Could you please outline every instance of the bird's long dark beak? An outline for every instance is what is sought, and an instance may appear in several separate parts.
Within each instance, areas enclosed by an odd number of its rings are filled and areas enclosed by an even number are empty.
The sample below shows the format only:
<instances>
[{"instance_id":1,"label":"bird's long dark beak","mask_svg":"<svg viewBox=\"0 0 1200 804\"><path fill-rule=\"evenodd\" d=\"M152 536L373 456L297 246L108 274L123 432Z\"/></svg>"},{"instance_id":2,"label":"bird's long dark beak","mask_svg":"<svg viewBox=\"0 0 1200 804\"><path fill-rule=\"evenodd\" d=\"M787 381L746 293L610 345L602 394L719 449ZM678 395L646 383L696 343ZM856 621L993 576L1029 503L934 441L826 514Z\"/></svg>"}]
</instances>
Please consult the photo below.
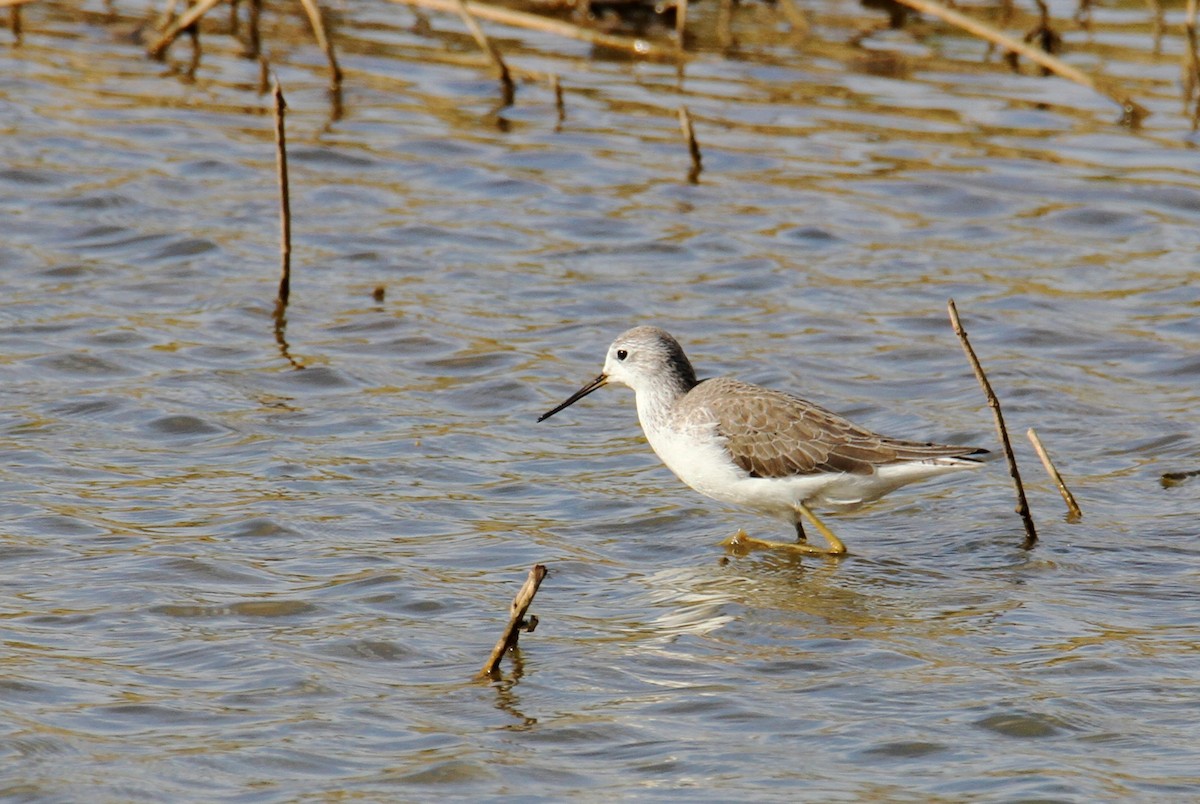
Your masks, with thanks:
<instances>
[{"instance_id":1,"label":"bird's long dark beak","mask_svg":"<svg viewBox=\"0 0 1200 804\"><path fill-rule=\"evenodd\" d=\"M602 373L593 380L588 383L562 403L540 416L537 421L540 422L552 416L573 404L594 391L602 387L608 382L608 378L606 374Z\"/></svg>"}]
</instances>

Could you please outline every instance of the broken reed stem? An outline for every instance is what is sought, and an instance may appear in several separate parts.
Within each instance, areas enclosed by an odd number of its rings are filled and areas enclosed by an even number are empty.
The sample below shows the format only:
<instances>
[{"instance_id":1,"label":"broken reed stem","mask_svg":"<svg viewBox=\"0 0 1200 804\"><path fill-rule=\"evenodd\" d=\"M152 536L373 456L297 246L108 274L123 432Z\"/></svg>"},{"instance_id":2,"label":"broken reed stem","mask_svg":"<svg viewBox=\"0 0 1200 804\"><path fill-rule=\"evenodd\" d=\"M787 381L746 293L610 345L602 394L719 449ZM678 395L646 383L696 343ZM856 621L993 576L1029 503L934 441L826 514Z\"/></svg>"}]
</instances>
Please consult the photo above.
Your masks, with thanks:
<instances>
[{"instance_id":1,"label":"broken reed stem","mask_svg":"<svg viewBox=\"0 0 1200 804\"><path fill-rule=\"evenodd\" d=\"M515 86L508 67L499 51L487 36L469 9L465 0L456 0L459 14L480 47L488 56L498 71L501 85L503 102L505 106L509 106L513 103L515 92Z\"/></svg>"},{"instance_id":2,"label":"broken reed stem","mask_svg":"<svg viewBox=\"0 0 1200 804\"><path fill-rule=\"evenodd\" d=\"M168 0L161 15L155 24L155 30L162 32L168 27L175 16L178 4L178 0Z\"/></svg>"},{"instance_id":3,"label":"broken reed stem","mask_svg":"<svg viewBox=\"0 0 1200 804\"><path fill-rule=\"evenodd\" d=\"M550 76L551 86L555 99L555 103L558 123L560 124L566 119L565 110L564 97L560 79L556 73Z\"/></svg>"},{"instance_id":4,"label":"broken reed stem","mask_svg":"<svg viewBox=\"0 0 1200 804\"><path fill-rule=\"evenodd\" d=\"M185 75L190 79L194 78L202 57L202 50L200 32L198 23L194 23L186 29L192 44L192 55Z\"/></svg>"},{"instance_id":5,"label":"broken reed stem","mask_svg":"<svg viewBox=\"0 0 1200 804\"><path fill-rule=\"evenodd\" d=\"M251 0L248 15L248 33L247 38L248 46L246 54L247 58L258 59L260 63L265 65L265 60L261 56L261 33L260 29L261 7L261 0Z\"/></svg>"},{"instance_id":6,"label":"broken reed stem","mask_svg":"<svg viewBox=\"0 0 1200 804\"><path fill-rule=\"evenodd\" d=\"M280 236L281 274L277 298L277 312L281 314L288 303L290 294L291 221L284 118L287 106L278 80L276 79L273 90L275 134L280 202L281 229Z\"/></svg>"},{"instance_id":7,"label":"broken reed stem","mask_svg":"<svg viewBox=\"0 0 1200 804\"><path fill-rule=\"evenodd\" d=\"M510 618L505 630L491 652L477 678L493 678L498 672L501 661L507 651L517 646L520 630L532 632L537 626L537 618L531 615L526 621L525 615L548 571L543 564L535 564L531 569L524 583L510 605Z\"/></svg>"},{"instance_id":8,"label":"broken reed stem","mask_svg":"<svg viewBox=\"0 0 1200 804\"><path fill-rule=\"evenodd\" d=\"M343 75L335 54L332 43L327 34L320 9L315 0L299 0L308 17L318 45L324 53L329 64L331 75L331 88L338 89L341 84Z\"/></svg>"},{"instance_id":9,"label":"broken reed stem","mask_svg":"<svg viewBox=\"0 0 1200 804\"><path fill-rule=\"evenodd\" d=\"M733 0L720 0L718 10L716 24L716 32L719 46L723 50L729 48L733 43L732 28Z\"/></svg>"},{"instance_id":10,"label":"broken reed stem","mask_svg":"<svg viewBox=\"0 0 1200 804\"><path fill-rule=\"evenodd\" d=\"M779 0L778 4L778 8L787 21L794 34L803 35L809 31L809 25L806 17L793 0Z\"/></svg>"},{"instance_id":11,"label":"broken reed stem","mask_svg":"<svg viewBox=\"0 0 1200 804\"><path fill-rule=\"evenodd\" d=\"M607 34L561 21L471 0L463 0L472 17L502 24L580 40L596 46L626 51L642 57L663 60L675 60L678 56L677 51L669 50L645 40ZM450 13L459 13L457 0L389 0L390 2Z\"/></svg>"},{"instance_id":12,"label":"broken reed stem","mask_svg":"<svg viewBox=\"0 0 1200 804\"><path fill-rule=\"evenodd\" d=\"M700 149L696 139L690 114L686 106L680 106L678 110L678 116L681 130L688 147L691 160L691 167L688 174L690 182L695 183L703 168Z\"/></svg>"},{"instance_id":13,"label":"broken reed stem","mask_svg":"<svg viewBox=\"0 0 1200 804\"><path fill-rule=\"evenodd\" d=\"M1068 521L1075 522L1082 518L1082 512L1076 500L1066 485L1043 445L1035 430L1031 427L1027 431L1027 435L1044 467L1048 474L1055 483L1068 509Z\"/></svg>"},{"instance_id":14,"label":"broken reed stem","mask_svg":"<svg viewBox=\"0 0 1200 804\"><path fill-rule=\"evenodd\" d=\"M948 310L953 329L958 337L975 374L987 398L989 406L992 410L999 437L1002 444L1015 489L1018 502L1015 511L1021 516L1026 534L1024 547L1030 550L1036 543L1038 538L1006 427L1003 418L999 402L990 384L961 324L954 301L951 298L948 302Z\"/></svg>"},{"instance_id":15,"label":"broken reed stem","mask_svg":"<svg viewBox=\"0 0 1200 804\"><path fill-rule=\"evenodd\" d=\"M1188 106L1194 103L1191 119L1193 132L1200 126L1200 56L1198 52L1196 21L1197 23L1197 0L1187 0L1184 27L1186 43L1181 67L1182 73L1182 91L1184 103L1184 113L1187 114Z\"/></svg>"},{"instance_id":16,"label":"broken reed stem","mask_svg":"<svg viewBox=\"0 0 1200 804\"><path fill-rule=\"evenodd\" d=\"M685 50L685 33L688 11L688 0L675 0L676 14L675 24L677 45L680 51Z\"/></svg>"},{"instance_id":17,"label":"broken reed stem","mask_svg":"<svg viewBox=\"0 0 1200 804\"><path fill-rule=\"evenodd\" d=\"M901 4L923 13L936 17L975 36L1020 55L1062 77L1080 84L1108 97L1121 106L1125 118L1135 122L1139 121L1150 113L1137 103L1115 82L1107 78L1099 80L1091 77L1043 50L1011 37L987 24L969 17L934 0L896 0Z\"/></svg>"},{"instance_id":18,"label":"broken reed stem","mask_svg":"<svg viewBox=\"0 0 1200 804\"><path fill-rule=\"evenodd\" d=\"M197 22L202 16L221 2L223 0L201 0L171 23L156 42L149 48L148 53L151 58L161 59L179 34Z\"/></svg>"}]
</instances>

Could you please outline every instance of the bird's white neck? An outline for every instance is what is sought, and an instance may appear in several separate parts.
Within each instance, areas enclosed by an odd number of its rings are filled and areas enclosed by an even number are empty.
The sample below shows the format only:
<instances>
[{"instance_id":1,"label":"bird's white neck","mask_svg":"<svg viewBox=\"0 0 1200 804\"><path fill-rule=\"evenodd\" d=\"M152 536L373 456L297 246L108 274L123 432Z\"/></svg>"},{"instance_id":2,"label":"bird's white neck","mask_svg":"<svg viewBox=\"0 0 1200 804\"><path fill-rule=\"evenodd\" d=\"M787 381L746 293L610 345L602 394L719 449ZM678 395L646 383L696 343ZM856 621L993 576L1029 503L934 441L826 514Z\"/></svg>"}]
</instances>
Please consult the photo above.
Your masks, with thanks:
<instances>
[{"instance_id":1,"label":"bird's white neck","mask_svg":"<svg viewBox=\"0 0 1200 804\"><path fill-rule=\"evenodd\" d=\"M688 392L695 383L690 383L684 378L672 378L674 381L658 383L635 390L637 411L643 430L648 433L662 429L669 418L671 410L675 403Z\"/></svg>"}]
</instances>

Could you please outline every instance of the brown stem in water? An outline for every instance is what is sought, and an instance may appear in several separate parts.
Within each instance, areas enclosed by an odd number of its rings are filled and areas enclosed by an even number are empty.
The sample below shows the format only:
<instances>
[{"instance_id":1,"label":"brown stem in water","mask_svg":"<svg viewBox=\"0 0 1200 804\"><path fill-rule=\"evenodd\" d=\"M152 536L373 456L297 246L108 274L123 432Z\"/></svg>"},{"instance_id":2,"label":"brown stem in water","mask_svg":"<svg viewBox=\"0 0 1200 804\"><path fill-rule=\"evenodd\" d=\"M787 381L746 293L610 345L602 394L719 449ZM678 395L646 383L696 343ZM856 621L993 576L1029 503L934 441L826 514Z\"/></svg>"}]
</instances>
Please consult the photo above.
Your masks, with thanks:
<instances>
[{"instance_id":1,"label":"brown stem in water","mask_svg":"<svg viewBox=\"0 0 1200 804\"><path fill-rule=\"evenodd\" d=\"M250 5L248 17L247 51L246 58L257 59L265 65L265 61L261 55L261 32L260 28L261 8L261 0L250 0Z\"/></svg>"},{"instance_id":2,"label":"brown stem in water","mask_svg":"<svg viewBox=\"0 0 1200 804\"><path fill-rule=\"evenodd\" d=\"M1137 103L1116 83L1109 79L1095 79L1046 52L1009 36L987 24L969 17L934 0L896 0L901 4L938 18L971 34L1015 53L1062 77L1080 84L1108 97L1121 106L1126 119L1136 124L1150 113Z\"/></svg>"},{"instance_id":3,"label":"brown stem in water","mask_svg":"<svg viewBox=\"0 0 1200 804\"><path fill-rule=\"evenodd\" d=\"M464 0L457 0L458 12L471 33L480 47L488 56L498 71L501 85L503 106L509 106L513 103L515 92L515 86L509 69L498 49L486 35Z\"/></svg>"},{"instance_id":4,"label":"brown stem in water","mask_svg":"<svg viewBox=\"0 0 1200 804\"><path fill-rule=\"evenodd\" d=\"M696 183L699 175L703 168L700 149L696 139L690 114L686 106L679 106L678 115L681 130L688 147L691 161L688 177L690 183Z\"/></svg>"},{"instance_id":5,"label":"brown stem in water","mask_svg":"<svg viewBox=\"0 0 1200 804\"><path fill-rule=\"evenodd\" d=\"M1044 467L1048 474L1055 483L1062 497L1068 508L1068 522L1078 522L1082 517L1081 509L1049 456L1035 430L1031 427L1027 431L1027 435Z\"/></svg>"},{"instance_id":6,"label":"brown stem in water","mask_svg":"<svg viewBox=\"0 0 1200 804\"><path fill-rule=\"evenodd\" d=\"M335 54L332 43L327 35L320 9L315 0L300 0L309 20L319 47L321 48L325 55L329 64L331 75L331 88L337 90L341 84L343 75Z\"/></svg>"},{"instance_id":7,"label":"brown stem in water","mask_svg":"<svg viewBox=\"0 0 1200 804\"><path fill-rule=\"evenodd\" d=\"M685 43L685 39L686 25L688 13L688 0L675 0L676 16L675 23L677 46L681 52L686 50Z\"/></svg>"},{"instance_id":8,"label":"brown stem in water","mask_svg":"<svg viewBox=\"0 0 1200 804\"><path fill-rule=\"evenodd\" d=\"M954 301L950 299L948 303L949 316L954 330L960 341L977 379L983 390L993 413L999 437L1002 443L1018 501L1016 511L1022 518L1026 534L1024 545L1026 549L1032 548L1037 542L1037 533L1032 519L1017 465L1000 407L1000 403L991 386L961 324Z\"/></svg>"},{"instance_id":9,"label":"brown stem in water","mask_svg":"<svg viewBox=\"0 0 1200 804\"><path fill-rule=\"evenodd\" d=\"M806 17L793 0L778 0L778 8L787 21L792 30L793 34L800 35L808 34L810 27Z\"/></svg>"},{"instance_id":10,"label":"brown stem in water","mask_svg":"<svg viewBox=\"0 0 1200 804\"><path fill-rule=\"evenodd\" d=\"M291 248L291 219L284 119L287 106L279 83L276 79L273 90L274 104L274 122L280 202L281 229L280 238L281 274L277 298L277 306L281 312L288 304L290 292Z\"/></svg>"},{"instance_id":11,"label":"brown stem in water","mask_svg":"<svg viewBox=\"0 0 1200 804\"><path fill-rule=\"evenodd\" d=\"M1181 67L1182 73L1182 90L1185 114L1194 100L1192 116L1192 127L1194 132L1200 125L1200 55L1198 55L1197 16L1197 0L1187 0L1184 28L1186 43Z\"/></svg>"},{"instance_id":12,"label":"brown stem in water","mask_svg":"<svg viewBox=\"0 0 1200 804\"><path fill-rule=\"evenodd\" d=\"M179 34L197 22L202 16L221 2L223 0L201 0L196 5L191 7L183 14L171 22L160 38L149 48L148 53L151 58L161 59Z\"/></svg>"},{"instance_id":13,"label":"brown stem in water","mask_svg":"<svg viewBox=\"0 0 1200 804\"><path fill-rule=\"evenodd\" d=\"M510 605L510 618L505 630L491 652L477 678L491 678L497 675L502 658L507 651L517 646L520 630L532 631L537 627L537 618L531 615L527 620L525 615L548 571L544 565L536 564L531 569L526 580Z\"/></svg>"},{"instance_id":14,"label":"brown stem in water","mask_svg":"<svg viewBox=\"0 0 1200 804\"><path fill-rule=\"evenodd\" d=\"M674 60L678 54L645 40L602 33L561 21L472 0L465 0L466 7L473 17L503 24L576 39L597 46L627 51L639 56L663 60ZM390 0L390 2L419 7L449 13L458 13L458 0Z\"/></svg>"},{"instance_id":15,"label":"brown stem in water","mask_svg":"<svg viewBox=\"0 0 1200 804\"><path fill-rule=\"evenodd\" d=\"M551 87L554 94L557 117L557 121L560 126L565 120L566 116L565 111L564 96L559 76L556 73L551 76Z\"/></svg>"}]
</instances>

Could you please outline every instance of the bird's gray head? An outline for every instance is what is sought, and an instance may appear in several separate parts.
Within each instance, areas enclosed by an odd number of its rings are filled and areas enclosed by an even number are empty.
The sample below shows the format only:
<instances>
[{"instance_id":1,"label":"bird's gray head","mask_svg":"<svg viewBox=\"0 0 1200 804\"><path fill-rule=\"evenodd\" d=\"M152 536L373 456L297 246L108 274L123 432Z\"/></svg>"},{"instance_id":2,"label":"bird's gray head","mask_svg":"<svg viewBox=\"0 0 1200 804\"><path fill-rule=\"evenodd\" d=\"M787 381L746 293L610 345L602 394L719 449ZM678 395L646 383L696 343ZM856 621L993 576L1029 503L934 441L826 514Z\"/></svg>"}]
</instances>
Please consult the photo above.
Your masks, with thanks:
<instances>
[{"instance_id":1,"label":"bird's gray head","mask_svg":"<svg viewBox=\"0 0 1200 804\"><path fill-rule=\"evenodd\" d=\"M696 384L695 372L679 343L665 330L651 326L640 326L631 329L619 336L608 349L603 372L610 382L623 383L636 391L654 385L659 385L685 392Z\"/></svg>"},{"instance_id":2,"label":"bird's gray head","mask_svg":"<svg viewBox=\"0 0 1200 804\"><path fill-rule=\"evenodd\" d=\"M661 391L670 394L683 394L696 385L695 372L678 342L667 331L651 326L640 326L629 330L618 337L609 348L602 373L562 403L541 416L537 421L543 421L610 382L625 384L637 392L647 390Z\"/></svg>"}]
</instances>

